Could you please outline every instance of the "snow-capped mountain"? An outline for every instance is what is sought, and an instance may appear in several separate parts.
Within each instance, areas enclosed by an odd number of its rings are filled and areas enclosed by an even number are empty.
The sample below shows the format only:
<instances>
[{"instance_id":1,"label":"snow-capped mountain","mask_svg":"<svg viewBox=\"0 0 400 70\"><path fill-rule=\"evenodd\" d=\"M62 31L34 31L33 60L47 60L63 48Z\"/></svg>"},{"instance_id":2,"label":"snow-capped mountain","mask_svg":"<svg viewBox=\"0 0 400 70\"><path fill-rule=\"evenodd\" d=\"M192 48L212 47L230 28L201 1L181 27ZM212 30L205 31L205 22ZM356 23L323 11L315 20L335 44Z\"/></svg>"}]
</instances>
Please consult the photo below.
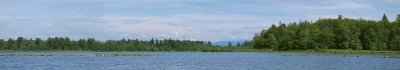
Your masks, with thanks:
<instances>
[{"instance_id":1,"label":"snow-capped mountain","mask_svg":"<svg viewBox=\"0 0 400 70\"><path fill-rule=\"evenodd\" d=\"M196 40L194 38L186 34L177 32L172 32L174 33L169 33L163 34L160 36L164 39L169 39L169 38L173 39L186 40Z\"/></svg>"},{"instance_id":2,"label":"snow-capped mountain","mask_svg":"<svg viewBox=\"0 0 400 70\"><path fill-rule=\"evenodd\" d=\"M147 39L147 40L152 38L157 39L172 39L187 40L197 40L195 39L189 35L184 33L177 32L173 32L171 33L155 34L129 34L129 38L140 39Z\"/></svg>"}]
</instances>

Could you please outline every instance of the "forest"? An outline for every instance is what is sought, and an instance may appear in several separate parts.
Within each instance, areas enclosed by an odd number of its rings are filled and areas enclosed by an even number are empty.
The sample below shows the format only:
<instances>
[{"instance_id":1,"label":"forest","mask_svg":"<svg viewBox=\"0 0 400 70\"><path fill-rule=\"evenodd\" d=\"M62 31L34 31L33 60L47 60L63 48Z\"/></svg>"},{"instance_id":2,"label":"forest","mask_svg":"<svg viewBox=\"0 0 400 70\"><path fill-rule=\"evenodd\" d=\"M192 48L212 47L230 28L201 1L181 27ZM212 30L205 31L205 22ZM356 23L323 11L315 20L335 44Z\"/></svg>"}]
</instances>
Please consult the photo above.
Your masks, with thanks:
<instances>
[{"instance_id":1,"label":"forest","mask_svg":"<svg viewBox=\"0 0 400 70\"><path fill-rule=\"evenodd\" d=\"M102 41L96 40L93 38L82 39L76 40L71 40L70 38L66 37L55 37L53 38L49 37L48 39L44 40L40 38L30 39L25 38L21 37L19 37L15 40L11 38L9 38L6 42L4 39L0 39L0 50L18 50L23 51L40 50L38 51L45 50L73 50L94 51L207 51L219 49L223 49L240 48L247 47L252 43L248 42L247 42L235 45L230 44L229 46L225 47L212 45L211 41L200 41L182 40L168 39L160 40L156 39L146 40L132 39L112 40Z\"/></svg>"},{"instance_id":2,"label":"forest","mask_svg":"<svg viewBox=\"0 0 400 70\"><path fill-rule=\"evenodd\" d=\"M281 22L277 25L273 25L267 29L262 31L253 38L253 48L258 49L263 49L286 50L308 50L329 49L362 50L383 50L400 51L400 13L393 22L390 22L385 14L384 14L381 20L376 21L376 20L355 19L345 18L340 14L337 18L319 19L314 22L306 21L293 22L286 24Z\"/></svg>"}]
</instances>

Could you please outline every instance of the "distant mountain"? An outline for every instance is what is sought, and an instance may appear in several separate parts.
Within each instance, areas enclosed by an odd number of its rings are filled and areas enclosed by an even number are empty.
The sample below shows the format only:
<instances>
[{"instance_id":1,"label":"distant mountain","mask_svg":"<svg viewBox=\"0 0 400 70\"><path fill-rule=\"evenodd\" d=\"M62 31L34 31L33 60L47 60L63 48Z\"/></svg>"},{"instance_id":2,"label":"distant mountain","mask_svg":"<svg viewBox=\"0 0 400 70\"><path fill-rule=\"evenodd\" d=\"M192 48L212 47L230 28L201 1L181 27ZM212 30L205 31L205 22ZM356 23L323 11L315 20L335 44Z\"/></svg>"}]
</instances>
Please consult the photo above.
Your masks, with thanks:
<instances>
[{"instance_id":1,"label":"distant mountain","mask_svg":"<svg viewBox=\"0 0 400 70\"><path fill-rule=\"evenodd\" d=\"M244 40L240 41L221 41L212 43L213 45L222 46L228 46L228 43L231 42L234 47L235 45L236 47L237 43L241 43L241 44L245 42L247 40Z\"/></svg>"},{"instance_id":2,"label":"distant mountain","mask_svg":"<svg viewBox=\"0 0 400 70\"><path fill-rule=\"evenodd\" d=\"M197 40L192 37L186 34L177 32L173 32L175 33L169 33L163 34L159 37L161 37L165 39L169 38L173 39L186 40Z\"/></svg>"},{"instance_id":3,"label":"distant mountain","mask_svg":"<svg viewBox=\"0 0 400 70\"><path fill-rule=\"evenodd\" d=\"M130 37L139 39L143 39L147 40L152 38L157 39L172 39L187 40L191 40L193 41L197 39L195 39L189 35L184 33L174 32L172 33L156 34L131 34Z\"/></svg>"}]
</instances>

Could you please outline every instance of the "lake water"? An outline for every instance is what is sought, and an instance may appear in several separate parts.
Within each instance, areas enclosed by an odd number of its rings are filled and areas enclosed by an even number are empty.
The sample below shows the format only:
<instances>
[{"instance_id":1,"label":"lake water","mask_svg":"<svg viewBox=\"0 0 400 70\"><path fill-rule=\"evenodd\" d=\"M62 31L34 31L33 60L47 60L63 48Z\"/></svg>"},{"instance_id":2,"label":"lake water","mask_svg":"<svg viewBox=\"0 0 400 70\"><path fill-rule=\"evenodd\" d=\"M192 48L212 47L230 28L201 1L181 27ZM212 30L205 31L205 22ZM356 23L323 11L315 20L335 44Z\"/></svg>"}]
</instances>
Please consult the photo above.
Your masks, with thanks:
<instances>
[{"instance_id":1,"label":"lake water","mask_svg":"<svg viewBox=\"0 0 400 70\"><path fill-rule=\"evenodd\" d=\"M156 56L0 56L0 70L116 70L165 70L400 70L400 58L378 58L371 55L365 55L357 57L349 57L345 55L328 56L314 55L301 55L290 53L266 53L244 52L124 52L127 53L133 53L154 55ZM98 52L0 52L0 54L93 54ZM100 52L103 53L114 53L112 52Z\"/></svg>"}]
</instances>

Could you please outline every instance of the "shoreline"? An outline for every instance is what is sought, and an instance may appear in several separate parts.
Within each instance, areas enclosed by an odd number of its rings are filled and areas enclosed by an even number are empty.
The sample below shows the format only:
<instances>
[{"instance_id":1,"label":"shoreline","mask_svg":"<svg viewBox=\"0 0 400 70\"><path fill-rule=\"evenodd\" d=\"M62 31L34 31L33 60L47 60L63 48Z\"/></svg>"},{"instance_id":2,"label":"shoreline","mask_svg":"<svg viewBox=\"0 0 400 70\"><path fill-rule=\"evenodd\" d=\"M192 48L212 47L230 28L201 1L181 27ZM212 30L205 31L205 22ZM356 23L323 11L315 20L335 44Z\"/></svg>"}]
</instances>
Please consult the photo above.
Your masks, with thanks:
<instances>
[{"instance_id":1,"label":"shoreline","mask_svg":"<svg viewBox=\"0 0 400 70\"><path fill-rule=\"evenodd\" d=\"M210 50L206 50L190 51L99 51L81 50L31 50L27 51L21 50L0 50L0 52L269 52L273 53L286 52L303 53L322 53L339 54L396 54L400 55L400 51L396 51L378 50L351 50L333 49L315 50L291 50L283 51L279 50L265 49L214 49Z\"/></svg>"},{"instance_id":2,"label":"shoreline","mask_svg":"<svg viewBox=\"0 0 400 70\"><path fill-rule=\"evenodd\" d=\"M335 49L315 50L293 50L283 51L279 51L268 49L219 49L217 50L195 51L98 51L78 50L44 50L38 51L40 50L30 51L23 51L19 50L15 51L11 50L0 50L0 52L101 52L115 52L118 54L101 54L99 55L106 56L141 56L145 54L127 53L123 53L126 52L227 52L225 53L234 52L248 52L267 53L289 53L292 55L288 55L286 56L301 55L307 55L326 56L347 55L343 57L358 57L364 55L379 55L375 57L384 58L400 58L400 51L389 51L369 50L341 50ZM52 54L48 55L50 54L1 54L0 56L82 56L84 55L70 54L63 55L55 54L57 55ZM98 54L94 54L94 55L99 56Z\"/></svg>"}]
</instances>

